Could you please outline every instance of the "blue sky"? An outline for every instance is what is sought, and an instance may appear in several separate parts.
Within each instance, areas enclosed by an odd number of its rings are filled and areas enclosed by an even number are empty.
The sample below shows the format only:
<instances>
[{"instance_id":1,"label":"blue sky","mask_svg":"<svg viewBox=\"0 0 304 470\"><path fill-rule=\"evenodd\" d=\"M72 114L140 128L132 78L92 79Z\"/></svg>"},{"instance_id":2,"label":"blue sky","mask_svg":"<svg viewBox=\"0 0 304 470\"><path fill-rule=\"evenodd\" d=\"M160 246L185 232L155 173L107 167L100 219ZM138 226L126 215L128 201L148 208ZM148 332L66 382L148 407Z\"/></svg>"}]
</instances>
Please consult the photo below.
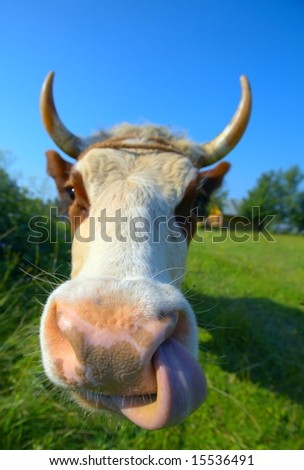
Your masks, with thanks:
<instances>
[{"instance_id":1,"label":"blue sky","mask_svg":"<svg viewBox=\"0 0 304 470\"><path fill-rule=\"evenodd\" d=\"M40 119L38 103L41 86L45 76L51 69L56 72L54 92L58 110L64 122L74 133L85 136L100 128L107 128L124 121L135 123L151 122L186 131L191 139L202 142L213 138L229 121L238 103L240 94L239 76L244 73L250 78L253 95L253 114L247 131L238 147L225 158L233 164L225 185L230 197L243 198L262 172L298 164L303 170L304 100L304 0L89 0L85 1L71 0L0 0L0 59L1 63L0 94L0 148L7 153L8 170L43 195L56 193L52 184L45 176L45 150L55 147L44 130Z\"/></svg>"}]
</instances>

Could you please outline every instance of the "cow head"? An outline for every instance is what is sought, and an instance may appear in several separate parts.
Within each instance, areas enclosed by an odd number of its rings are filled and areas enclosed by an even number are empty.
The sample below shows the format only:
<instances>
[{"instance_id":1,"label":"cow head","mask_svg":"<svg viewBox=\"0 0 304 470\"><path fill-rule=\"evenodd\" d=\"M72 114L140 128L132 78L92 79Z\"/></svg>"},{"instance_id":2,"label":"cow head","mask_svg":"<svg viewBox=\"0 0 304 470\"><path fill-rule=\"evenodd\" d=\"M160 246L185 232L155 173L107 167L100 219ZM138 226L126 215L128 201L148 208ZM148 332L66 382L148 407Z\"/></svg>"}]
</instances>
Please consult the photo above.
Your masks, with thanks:
<instances>
[{"instance_id":1,"label":"cow head","mask_svg":"<svg viewBox=\"0 0 304 470\"><path fill-rule=\"evenodd\" d=\"M68 154L77 160L74 165L65 161L54 151L47 152L49 174L54 177L60 194L65 200L69 199L69 213L73 228L72 263L71 279L59 286L49 297L42 316L40 337L44 368L51 381L69 390L78 403L91 409L112 411L125 416L138 425L147 429L156 429L178 423L200 406L206 396L206 380L197 360L198 339L196 323L192 309L180 290L185 270L187 247L196 227L192 209L198 197L208 198L212 190L218 187L229 168L229 164L221 163L214 170L200 172L200 168L218 161L234 147L244 132L248 122L251 108L251 95L247 78L241 77L242 97L238 108L230 124L211 142L200 145L170 133L162 127L121 125L109 132L96 135L88 139L77 138L62 124L55 107L53 97L53 73L46 78L41 95L41 112L45 127L57 145Z\"/></svg>"}]
</instances>

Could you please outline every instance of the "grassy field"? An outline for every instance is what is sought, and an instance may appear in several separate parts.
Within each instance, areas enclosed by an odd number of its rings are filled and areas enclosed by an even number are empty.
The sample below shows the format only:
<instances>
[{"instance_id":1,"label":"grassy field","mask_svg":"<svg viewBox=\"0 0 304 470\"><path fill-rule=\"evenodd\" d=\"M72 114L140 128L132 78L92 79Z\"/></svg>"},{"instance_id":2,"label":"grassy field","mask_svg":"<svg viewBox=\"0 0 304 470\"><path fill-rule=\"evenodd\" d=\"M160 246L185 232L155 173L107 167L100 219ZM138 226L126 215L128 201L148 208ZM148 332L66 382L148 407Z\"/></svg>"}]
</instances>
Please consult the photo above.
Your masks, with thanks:
<instances>
[{"instance_id":1,"label":"grassy field","mask_svg":"<svg viewBox=\"0 0 304 470\"><path fill-rule=\"evenodd\" d=\"M20 273L20 281L11 283L8 268L0 282L1 339L0 362L0 448L5 449L304 449L304 237L279 235L275 236L276 242L270 243L262 237L260 242L249 240L245 243L236 243L230 239L217 243L215 234L203 234L205 243L192 243L189 255L185 292L196 312L200 329L200 360L207 376L209 391L206 403L182 424L170 429L152 432L141 430L135 426L106 415L87 414L76 407L63 392L53 388L44 377L39 356L38 330L41 305L58 280L59 274L55 278L42 272L38 274L38 283ZM51 265L42 269L53 269Z\"/></svg>"}]
</instances>

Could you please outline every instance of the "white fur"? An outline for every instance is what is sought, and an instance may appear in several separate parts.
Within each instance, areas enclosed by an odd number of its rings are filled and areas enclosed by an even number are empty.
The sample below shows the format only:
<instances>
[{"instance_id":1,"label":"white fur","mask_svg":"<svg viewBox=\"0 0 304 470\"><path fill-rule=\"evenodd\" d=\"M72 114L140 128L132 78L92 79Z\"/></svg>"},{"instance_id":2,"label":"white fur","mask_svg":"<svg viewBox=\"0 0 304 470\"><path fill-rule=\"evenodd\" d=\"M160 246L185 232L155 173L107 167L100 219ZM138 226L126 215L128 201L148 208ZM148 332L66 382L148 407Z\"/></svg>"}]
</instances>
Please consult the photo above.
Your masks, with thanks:
<instances>
[{"instance_id":1,"label":"white fur","mask_svg":"<svg viewBox=\"0 0 304 470\"><path fill-rule=\"evenodd\" d=\"M182 280L187 250L186 240L176 242L166 241L170 234L166 223L159 223L160 242L156 242L152 230L157 224L156 220L159 215L168 219L174 216L174 209L181 200L188 184L195 178L197 171L186 158L170 153L155 155L148 154L137 157L125 151L95 149L90 151L76 164L76 168L82 175L86 190L91 204L90 217L81 224L73 242L73 262L77 260L78 253L81 253L82 267L77 266L77 275L114 277L118 279L127 278L152 278L173 283L180 287ZM116 212L120 209L122 217L127 218L127 222L121 223L121 234L127 241L117 240L114 223L108 222L106 228L106 234L112 241L105 241L100 235L101 228L98 219L102 210L106 210L107 217L114 217ZM132 240L130 232L130 223L140 217L146 221L147 241L139 242ZM94 240L84 243L77 240L79 234L82 238L90 236Z\"/></svg>"}]
</instances>

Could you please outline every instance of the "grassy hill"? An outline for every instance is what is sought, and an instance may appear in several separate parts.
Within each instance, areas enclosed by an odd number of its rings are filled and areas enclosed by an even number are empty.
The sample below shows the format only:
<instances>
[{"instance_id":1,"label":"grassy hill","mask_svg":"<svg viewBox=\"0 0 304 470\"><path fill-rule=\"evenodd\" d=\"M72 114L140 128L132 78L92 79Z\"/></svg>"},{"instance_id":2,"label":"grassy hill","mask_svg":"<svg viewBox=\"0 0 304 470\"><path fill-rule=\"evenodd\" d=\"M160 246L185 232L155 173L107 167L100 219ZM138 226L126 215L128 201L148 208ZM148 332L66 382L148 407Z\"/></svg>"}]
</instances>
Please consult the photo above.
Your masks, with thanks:
<instances>
[{"instance_id":1,"label":"grassy hill","mask_svg":"<svg viewBox=\"0 0 304 470\"><path fill-rule=\"evenodd\" d=\"M65 394L52 386L44 376L40 361L38 337L39 317L48 294L68 273L66 263L60 266L62 253L57 253L42 265L36 252L34 263L40 265L40 271L23 258L22 266L30 275L21 272L16 276L16 267L21 263L18 256L7 253L0 282L0 394L0 449L276 449L302 449L304 445L304 237L296 236L276 235L273 243L261 238L259 242L251 238L244 243L237 243L230 238L220 242L216 233L202 233L204 243L192 243L188 260L188 272L185 284L185 293L196 312L200 329L200 361L206 373L209 391L206 403L182 424L170 429L158 431L144 431L129 423L104 414L90 414L78 409Z\"/></svg>"}]
</instances>

